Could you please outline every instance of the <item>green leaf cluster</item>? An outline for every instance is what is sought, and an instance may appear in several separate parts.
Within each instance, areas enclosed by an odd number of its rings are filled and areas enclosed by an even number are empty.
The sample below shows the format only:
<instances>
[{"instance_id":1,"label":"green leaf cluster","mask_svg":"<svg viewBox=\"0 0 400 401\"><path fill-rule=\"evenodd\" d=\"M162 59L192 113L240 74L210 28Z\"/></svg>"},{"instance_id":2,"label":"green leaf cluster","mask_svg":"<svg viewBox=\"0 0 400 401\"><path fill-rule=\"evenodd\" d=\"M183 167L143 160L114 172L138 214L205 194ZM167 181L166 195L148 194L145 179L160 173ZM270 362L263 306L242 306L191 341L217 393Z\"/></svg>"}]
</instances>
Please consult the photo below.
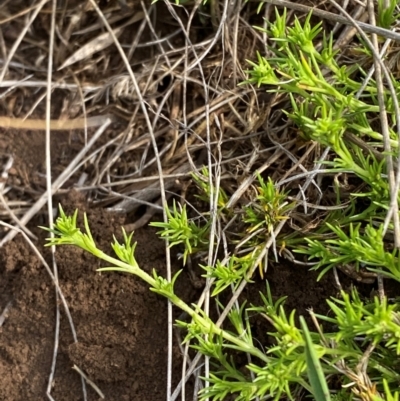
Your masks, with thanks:
<instances>
[{"instance_id":1,"label":"green leaf cluster","mask_svg":"<svg viewBox=\"0 0 400 401\"><path fill-rule=\"evenodd\" d=\"M281 14L276 11L275 21L269 24L268 33L273 44L269 49L275 56L266 58L258 54L256 62L250 62L249 83L265 86L268 91L288 94L291 108L285 112L298 130L298 134L305 140L314 141L332 150L330 160L323 162L333 174L345 174L356 179L361 189L347 196L347 206L339 212L333 211L325 216L322 223L307 238L290 236L284 244L296 252L307 255L316 262L315 268L323 268L322 274L341 264L351 264L357 271L361 266L399 281L398 251L391 249L390 240L383 230L385 217L390 203L390 191L387 177L385 155L381 153L384 137L372 127L379 113L376 84L371 78L359 98L358 94L362 89L362 79L366 75L358 64L340 66L337 61L337 52L333 48L333 36L323 34L321 23L311 26L311 12L302 24L296 17L293 26L288 26L286 11ZM398 143L395 128L395 117L390 93L385 89L384 98L388 112L392 151L397 153ZM395 2L390 2L391 7L383 9L383 2L378 2L378 15L389 22L387 13L394 10ZM336 203L339 207L343 201L340 188L334 187L337 195ZM398 92L399 83L392 77L392 83ZM360 198L363 200L363 208L358 207Z\"/></svg>"}]
</instances>

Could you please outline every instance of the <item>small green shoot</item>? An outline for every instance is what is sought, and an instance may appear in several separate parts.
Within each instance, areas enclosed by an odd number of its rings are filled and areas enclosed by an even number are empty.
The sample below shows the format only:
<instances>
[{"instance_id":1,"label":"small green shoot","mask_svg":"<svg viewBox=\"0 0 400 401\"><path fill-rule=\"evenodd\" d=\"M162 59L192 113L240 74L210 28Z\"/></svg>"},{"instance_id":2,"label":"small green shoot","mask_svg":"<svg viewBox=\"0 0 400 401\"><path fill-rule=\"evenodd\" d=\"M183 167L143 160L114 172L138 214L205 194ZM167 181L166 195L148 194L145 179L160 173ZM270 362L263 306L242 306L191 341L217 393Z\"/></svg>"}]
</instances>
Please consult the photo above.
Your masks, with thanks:
<instances>
[{"instance_id":1,"label":"small green shoot","mask_svg":"<svg viewBox=\"0 0 400 401\"><path fill-rule=\"evenodd\" d=\"M398 1L394 0L378 0L377 2L378 26L383 28L390 29L395 24L399 17L398 6Z\"/></svg>"},{"instance_id":2,"label":"small green shoot","mask_svg":"<svg viewBox=\"0 0 400 401\"><path fill-rule=\"evenodd\" d=\"M194 253L207 249L208 243L208 235L209 227L207 222L203 227L200 227L193 221L189 219L187 213L185 205L177 207L176 203L174 201L172 211L167 209L168 222L154 222L149 225L163 229L159 233L162 238L168 239L170 243L170 247L182 244L184 245L183 261L185 265L188 256Z\"/></svg>"},{"instance_id":3,"label":"small green shoot","mask_svg":"<svg viewBox=\"0 0 400 401\"><path fill-rule=\"evenodd\" d=\"M287 194L281 193L275 186L273 182L269 177L266 183L259 174L258 177L259 186L256 188L257 194L254 201L248 206L244 208L245 215L243 221L248 225L247 232L252 233L261 229L259 236L264 236L264 238L272 233L277 224L281 221L287 219L288 213L293 206L286 202Z\"/></svg>"}]
</instances>

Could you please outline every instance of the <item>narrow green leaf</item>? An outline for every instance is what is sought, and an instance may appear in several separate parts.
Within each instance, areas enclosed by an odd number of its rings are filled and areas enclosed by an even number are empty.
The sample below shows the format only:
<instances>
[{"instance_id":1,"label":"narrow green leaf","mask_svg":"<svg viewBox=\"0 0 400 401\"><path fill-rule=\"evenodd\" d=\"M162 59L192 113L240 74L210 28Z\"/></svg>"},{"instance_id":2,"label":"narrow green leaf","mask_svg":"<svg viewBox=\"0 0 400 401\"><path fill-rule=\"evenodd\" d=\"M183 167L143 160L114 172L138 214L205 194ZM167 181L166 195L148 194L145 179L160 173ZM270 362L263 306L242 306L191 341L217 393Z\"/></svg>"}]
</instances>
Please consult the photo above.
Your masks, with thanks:
<instances>
[{"instance_id":1,"label":"narrow green leaf","mask_svg":"<svg viewBox=\"0 0 400 401\"><path fill-rule=\"evenodd\" d=\"M314 396L316 401L330 401L330 394L328 386L314 345L312 341L310 333L304 318L303 316L300 316L300 322L302 327L304 340L305 340L305 348L307 367L308 375L310 382L312 390Z\"/></svg>"}]
</instances>

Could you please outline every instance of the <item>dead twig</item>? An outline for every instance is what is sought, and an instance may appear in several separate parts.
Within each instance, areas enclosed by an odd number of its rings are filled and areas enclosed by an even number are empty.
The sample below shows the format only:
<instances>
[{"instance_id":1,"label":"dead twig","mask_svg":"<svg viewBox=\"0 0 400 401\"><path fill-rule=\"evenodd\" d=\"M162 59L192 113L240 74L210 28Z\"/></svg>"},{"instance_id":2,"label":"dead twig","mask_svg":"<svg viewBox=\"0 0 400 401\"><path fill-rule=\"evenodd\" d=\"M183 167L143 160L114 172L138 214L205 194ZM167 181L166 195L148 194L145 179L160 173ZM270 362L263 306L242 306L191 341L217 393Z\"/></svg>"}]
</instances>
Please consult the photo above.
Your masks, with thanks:
<instances>
[{"instance_id":1,"label":"dead twig","mask_svg":"<svg viewBox=\"0 0 400 401\"><path fill-rule=\"evenodd\" d=\"M101 399L105 399L105 398L104 394L94 382L88 378L88 376L84 374L84 373L78 366L74 364L72 368L73 369L79 373L82 379L90 385L97 393L100 397Z\"/></svg>"},{"instance_id":2,"label":"dead twig","mask_svg":"<svg viewBox=\"0 0 400 401\"><path fill-rule=\"evenodd\" d=\"M100 115L86 118L82 118L66 120L50 120L49 123L50 130L55 131L60 131L78 129L83 129L86 127L97 127L103 125L108 120L114 120L113 116L109 115ZM46 121L47 120L14 118L0 116L0 127L31 130L46 130Z\"/></svg>"}]
</instances>

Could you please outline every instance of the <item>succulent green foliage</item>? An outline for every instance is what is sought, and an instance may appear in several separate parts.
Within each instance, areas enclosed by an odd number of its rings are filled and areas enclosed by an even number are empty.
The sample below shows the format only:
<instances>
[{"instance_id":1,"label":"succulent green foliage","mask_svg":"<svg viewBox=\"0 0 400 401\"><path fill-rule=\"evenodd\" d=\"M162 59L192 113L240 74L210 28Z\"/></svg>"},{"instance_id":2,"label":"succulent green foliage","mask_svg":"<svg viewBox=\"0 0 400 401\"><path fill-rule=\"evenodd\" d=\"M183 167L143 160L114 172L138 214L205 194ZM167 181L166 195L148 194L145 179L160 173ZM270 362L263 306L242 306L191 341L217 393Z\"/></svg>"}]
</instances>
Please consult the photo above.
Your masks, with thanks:
<instances>
[{"instance_id":1,"label":"succulent green foliage","mask_svg":"<svg viewBox=\"0 0 400 401\"><path fill-rule=\"evenodd\" d=\"M192 172L192 178L195 183L200 190L199 198L204 201L209 202L211 196L217 192L217 189L210 180L208 168L204 167L201 170L201 175L196 174ZM229 199L226 193L223 188L219 188L218 193L217 208L221 210L225 207Z\"/></svg>"},{"instance_id":2,"label":"succulent green foliage","mask_svg":"<svg viewBox=\"0 0 400 401\"><path fill-rule=\"evenodd\" d=\"M245 207L244 210L245 214L243 220L248 225L247 232L252 233L262 228L261 235L265 237L273 232L278 223L283 220L287 219L287 214L293 206L286 201L287 195L276 188L270 177L266 183L260 175L258 175L259 186L256 187L257 194L254 201L250 205Z\"/></svg>"},{"instance_id":3,"label":"succulent green foliage","mask_svg":"<svg viewBox=\"0 0 400 401\"><path fill-rule=\"evenodd\" d=\"M212 292L212 296L216 296L232 285L234 290L244 277L248 282L252 282L246 278L252 266L254 259L251 255L247 254L240 257L233 255L230 257L226 264L223 264L219 261L216 262L215 266L201 266L206 272L205 277L214 279L214 287Z\"/></svg>"},{"instance_id":4,"label":"succulent green foliage","mask_svg":"<svg viewBox=\"0 0 400 401\"><path fill-rule=\"evenodd\" d=\"M390 304L386 297L381 301L375 296L374 302L367 304L361 300L357 292L353 290L351 295L342 292L342 300L327 300L328 304L336 317L332 320L324 316L316 315L322 320L331 321L338 325L339 330L335 335L335 341L339 343L347 338L361 338L368 339L372 344L386 350L385 353L392 351L397 355L400 355L400 313L398 304ZM400 366L400 362L395 364Z\"/></svg>"},{"instance_id":5,"label":"succulent green foliage","mask_svg":"<svg viewBox=\"0 0 400 401\"><path fill-rule=\"evenodd\" d=\"M311 13L302 25L296 18L293 28L286 25L286 11L281 15L276 11L276 21L269 25L268 33L275 44L270 50L275 53L275 57L266 58L258 54L257 62L248 61L252 68L248 71L249 77L248 82L269 87L269 91L286 93L291 97L293 111L287 114L299 127L305 136L332 147L335 151L341 148L340 141L345 131L367 135L374 139L382 140L382 135L372 129L365 113L379 112L379 107L376 103L376 85L372 79L365 89L362 101L354 97L361 87L361 83L353 80L351 76L356 70L357 66L339 66L336 60L337 51L333 50L333 36L323 36L322 45L318 51L314 42L317 35L321 33L321 23L311 28L310 19ZM390 100L390 93L385 93L386 99ZM397 146L394 140L392 146Z\"/></svg>"},{"instance_id":6,"label":"succulent green foliage","mask_svg":"<svg viewBox=\"0 0 400 401\"><path fill-rule=\"evenodd\" d=\"M47 246L63 244L64 245L76 245L92 253L96 252L96 247L87 220L86 213L84 216L84 224L86 233L82 233L80 229L77 226L78 209L72 216L66 216L60 204L59 211L60 217L58 217L53 229L51 229L44 227L40 227L47 231L52 232L55 238L47 238Z\"/></svg>"},{"instance_id":7,"label":"succulent green foliage","mask_svg":"<svg viewBox=\"0 0 400 401\"><path fill-rule=\"evenodd\" d=\"M187 217L186 205L177 205L174 201L172 211L167 208L167 214L168 222L154 222L149 225L163 229L159 233L162 238L168 239L171 247L177 245L183 244L185 249L183 256L184 262L185 264L188 256L196 252L207 249L208 243L209 223L206 223L203 227L199 226L192 220Z\"/></svg>"},{"instance_id":8,"label":"succulent green foliage","mask_svg":"<svg viewBox=\"0 0 400 401\"><path fill-rule=\"evenodd\" d=\"M320 277L333 267L351 265L356 271L362 268L400 281L399 251L393 247L383 231L383 222L390 203L389 185L386 175L386 163L384 158L377 160L375 149L383 149L383 138L371 122L379 112L376 84L372 79L366 86L360 99L355 96L361 89L362 83L353 79L354 73L364 76L364 71L355 64L351 66L340 66L337 61L337 51L333 51L333 37L325 35L320 24L311 26L311 13L302 24L296 17L292 25L288 26L286 11L280 15L276 10L276 21L269 23L267 31L272 44L269 49L274 55L267 58L258 53L256 61L250 61L249 82L258 86L264 86L268 92L287 94L292 109L285 112L298 129L298 133L304 140L311 140L331 149L333 154L324 164L334 173L344 173L357 178L363 190L349 195L346 208L326 214L323 221L308 237L291 235L284 242L296 252L304 254L315 263L314 269L322 268ZM310 352L310 337L313 343L312 350L317 353L320 366L310 359L303 365L315 371L322 369L323 375L314 384L310 381L313 390L329 377L334 366L344 375L342 384L351 388L364 399L380 398L377 389L392 398L399 396L394 393L398 364L396 358L400 338L399 333L398 303L391 304L385 299L363 303L355 291L351 296L343 293L341 299L328 301L334 317L316 316L338 327L337 333L324 334L311 333L307 341ZM273 309L272 300L265 298L265 315L277 330L277 346L267 353L281 351L288 357L295 354L302 346L296 337L294 315L287 317L281 309ZM389 92L385 91L384 96L389 118L390 144L394 153L398 150L393 104ZM378 1L378 15L382 26L390 26L397 3L391 0L389 8L384 8L384 2ZM363 384L358 371L363 352L368 345L375 350L369 357L366 375L374 381L368 388L368 381ZM348 140L349 135L362 137L370 152ZM344 389L332 395L332 399L353 399ZM340 189L334 182L338 206L342 203ZM318 399L324 400L327 396L326 387L319 394ZM365 207L361 210L357 199L363 199ZM397 90L400 84L393 79L392 83ZM367 48L361 48L366 54L371 55ZM293 363L299 363L303 360L298 357ZM300 372L302 368L298 365L295 372ZM277 392L282 391L282 387L276 386ZM319 47L315 45L323 36ZM340 365L341 357L346 367Z\"/></svg>"},{"instance_id":9,"label":"succulent green foliage","mask_svg":"<svg viewBox=\"0 0 400 401\"><path fill-rule=\"evenodd\" d=\"M323 240L306 239L309 246L296 251L308 255L310 259L317 259L318 261L314 267L314 270L324 266L321 276L331 268L340 265L353 264L358 270L361 264L371 271L382 274L395 280L400 281L400 265L399 250L395 249L388 251L384 242L382 233L383 229L383 224L376 228L369 224L362 229L361 223L355 224L350 223L348 227L348 232L339 227L327 223L327 227L335 234L335 238Z\"/></svg>"},{"instance_id":10,"label":"succulent green foliage","mask_svg":"<svg viewBox=\"0 0 400 401\"><path fill-rule=\"evenodd\" d=\"M330 160L323 163L334 173L349 173L363 183L363 190L349 195L348 208L341 213L333 212L326 216L324 223L307 238L296 241L291 237L285 245L296 244L293 251L307 255L316 262L315 268L323 268L322 275L331 268L343 264L351 264L357 271L361 265L371 270L399 280L400 276L400 268L397 250L392 250L390 244L383 236L383 221L390 202L389 184L386 174L386 162L384 158L377 160L374 148L383 148L383 136L373 129L372 120L379 112L375 82L371 79L364 89L362 99L357 99L356 95L363 84L351 78L356 71L359 75L364 73L357 65L349 66L340 66L336 60L337 51L333 51L333 37L322 34L321 23L312 26L310 21L311 13L302 24L296 17L292 27L287 24L286 11L280 14L276 10L276 20L268 25L268 33L273 44L270 49L276 55L267 59L259 54L256 62L250 62L249 78L248 82L258 85L265 85L268 91L286 93L290 99L292 109L285 112L299 130L299 135L332 149L333 154ZM398 144L394 130L395 122L390 93L385 90L384 95L389 115L392 152L397 152ZM390 1L390 8L383 9L383 2L378 1L378 14L387 19L397 6L394 1ZM349 141L346 135L367 138L370 152ZM357 199L363 198L366 206L363 210L356 210ZM322 44L317 49L316 42L322 35ZM341 203L340 191L338 190L337 204ZM399 84L393 79L394 86L398 88Z\"/></svg>"}]
</instances>

